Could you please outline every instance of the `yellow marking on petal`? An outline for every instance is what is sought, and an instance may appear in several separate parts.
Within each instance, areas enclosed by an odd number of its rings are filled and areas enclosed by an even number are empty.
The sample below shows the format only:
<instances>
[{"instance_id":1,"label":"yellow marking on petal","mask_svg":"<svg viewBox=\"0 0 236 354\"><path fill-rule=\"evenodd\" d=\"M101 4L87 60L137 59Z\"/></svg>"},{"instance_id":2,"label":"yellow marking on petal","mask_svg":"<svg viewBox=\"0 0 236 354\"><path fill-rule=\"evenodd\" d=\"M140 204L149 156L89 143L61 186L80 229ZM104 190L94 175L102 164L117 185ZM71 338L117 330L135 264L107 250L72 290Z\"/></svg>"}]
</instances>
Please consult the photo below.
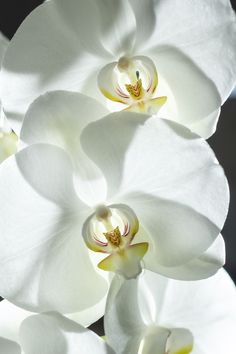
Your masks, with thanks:
<instances>
[{"instance_id":1,"label":"yellow marking on petal","mask_svg":"<svg viewBox=\"0 0 236 354\"><path fill-rule=\"evenodd\" d=\"M173 353L174 354L188 354L192 352L193 348L193 347L192 345L188 345L188 346L182 348Z\"/></svg>"},{"instance_id":2,"label":"yellow marking on petal","mask_svg":"<svg viewBox=\"0 0 236 354\"><path fill-rule=\"evenodd\" d=\"M127 90L132 98L136 100L138 100L142 98L144 94L142 83L142 80L140 79L139 78L135 84L136 85L127 84L125 85Z\"/></svg>"},{"instance_id":3,"label":"yellow marking on petal","mask_svg":"<svg viewBox=\"0 0 236 354\"><path fill-rule=\"evenodd\" d=\"M163 96L144 101L141 101L131 105L123 110L127 111L141 113L156 114L160 109L166 102L167 101L167 97L166 96Z\"/></svg>"},{"instance_id":4,"label":"yellow marking on petal","mask_svg":"<svg viewBox=\"0 0 236 354\"><path fill-rule=\"evenodd\" d=\"M116 227L114 230L104 233L103 233L109 243L110 243L114 246L119 247L121 243L121 234L119 228L120 227Z\"/></svg>"},{"instance_id":5,"label":"yellow marking on petal","mask_svg":"<svg viewBox=\"0 0 236 354\"><path fill-rule=\"evenodd\" d=\"M8 157L12 155L17 152L18 136L12 131L13 132L8 132L0 131L0 163Z\"/></svg>"},{"instance_id":6,"label":"yellow marking on petal","mask_svg":"<svg viewBox=\"0 0 236 354\"><path fill-rule=\"evenodd\" d=\"M110 92L105 89L100 87L100 89L103 95L107 98L113 101L125 104L125 102L120 99L116 96L112 95Z\"/></svg>"},{"instance_id":7,"label":"yellow marking on petal","mask_svg":"<svg viewBox=\"0 0 236 354\"><path fill-rule=\"evenodd\" d=\"M105 271L110 271L119 273L123 274L126 278L130 278L135 277L140 273L140 263L147 251L149 246L147 242L142 242L144 243L140 243L128 246L128 247L115 252L104 259L98 264L98 268L99 268Z\"/></svg>"},{"instance_id":8,"label":"yellow marking on petal","mask_svg":"<svg viewBox=\"0 0 236 354\"><path fill-rule=\"evenodd\" d=\"M111 254L100 262L99 262L97 266L101 269L105 271L110 271L115 272L116 270L115 262L115 258L116 254Z\"/></svg>"},{"instance_id":9,"label":"yellow marking on petal","mask_svg":"<svg viewBox=\"0 0 236 354\"><path fill-rule=\"evenodd\" d=\"M154 93L158 85L158 74L156 68L155 68L153 80L152 85L152 93Z\"/></svg>"}]
</instances>

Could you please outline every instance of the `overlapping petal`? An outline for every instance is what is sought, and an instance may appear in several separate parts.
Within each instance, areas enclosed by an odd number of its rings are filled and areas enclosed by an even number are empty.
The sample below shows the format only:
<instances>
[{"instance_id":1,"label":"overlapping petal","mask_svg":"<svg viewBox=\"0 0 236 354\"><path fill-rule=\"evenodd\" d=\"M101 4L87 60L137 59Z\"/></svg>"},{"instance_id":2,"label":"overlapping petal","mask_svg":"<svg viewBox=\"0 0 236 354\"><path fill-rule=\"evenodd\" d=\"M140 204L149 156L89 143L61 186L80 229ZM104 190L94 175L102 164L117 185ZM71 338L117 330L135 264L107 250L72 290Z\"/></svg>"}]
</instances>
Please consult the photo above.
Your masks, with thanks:
<instances>
[{"instance_id":1,"label":"overlapping petal","mask_svg":"<svg viewBox=\"0 0 236 354\"><path fill-rule=\"evenodd\" d=\"M57 313L51 313L53 312L32 316L23 321L21 326L19 335L21 344L25 354L56 354L77 354L75 353L85 354L94 352L100 354L114 354L114 352L106 343L106 342L93 332L66 318Z\"/></svg>"},{"instance_id":2,"label":"overlapping petal","mask_svg":"<svg viewBox=\"0 0 236 354\"><path fill-rule=\"evenodd\" d=\"M223 101L227 98L235 85L236 75L235 67L236 55L235 47L236 23L235 14L229 0L219 0L221 1L207 0L201 1L195 0L190 2L187 0L181 1L181 6L177 1L167 0L157 1L153 0L152 4L155 15L155 26L151 36L145 38L147 40L140 43L140 47L145 46L151 50L155 47L163 44L173 46L179 48L195 62L216 85ZM142 22L147 21L144 13ZM136 3L137 8L139 3Z\"/></svg>"},{"instance_id":3,"label":"overlapping petal","mask_svg":"<svg viewBox=\"0 0 236 354\"><path fill-rule=\"evenodd\" d=\"M83 148L88 155L102 170L109 186L108 193L108 201L117 201L125 203L133 208L139 219L141 224L150 236L151 243L155 254L155 261L166 266L179 266L197 257L210 246L218 235L226 218L228 207L228 187L223 171L216 161L214 154L204 141L186 129L174 123L154 117L147 119L145 115L136 115L140 119L135 120L135 114L131 115L120 113L115 113L105 118L101 121L92 123L84 129L81 139ZM204 185L204 194L199 193ZM129 140L132 132L133 139ZM88 143L92 140L93 144Z\"/></svg>"},{"instance_id":4,"label":"overlapping petal","mask_svg":"<svg viewBox=\"0 0 236 354\"><path fill-rule=\"evenodd\" d=\"M85 328L80 325L56 312L49 312L38 315L31 315L21 321L21 323L18 318L17 334L17 338L15 338L15 334L11 339L0 337L0 352L6 354L56 354L78 354L76 353L86 354L91 352L95 352L99 354L115 354L115 353L104 340L91 331ZM4 318L9 329L16 327L14 323L9 321L7 314L3 312L0 317ZM15 306L14 310L19 314L21 312ZM13 306L11 304L9 308L12 315ZM5 332L4 327L2 326L4 334ZM12 335L8 333L8 338Z\"/></svg>"},{"instance_id":5,"label":"overlapping petal","mask_svg":"<svg viewBox=\"0 0 236 354\"><path fill-rule=\"evenodd\" d=\"M106 102L98 89L97 77L101 69L125 56L130 57L137 55L148 56L155 64L158 72L163 72L164 76L159 85L164 87L164 96L169 95L166 106L175 120L179 121L207 138L215 131L220 106L229 95L234 86L236 78L235 64L236 56L234 41L236 30L236 19L229 0L212 1L182 1L180 7L178 2L169 0L125 1L90 0L86 1L68 0L66 4L61 0L47 2L36 9L23 23L12 40L5 57L1 77L1 95L3 99L4 109L14 128L18 133L24 115L29 105L37 96L50 90L61 89L79 91L97 98L102 102ZM174 96L175 108L170 104ZM167 115L168 120L173 117Z\"/></svg>"},{"instance_id":6,"label":"overlapping petal","mask_svg":"<svg viewBox=\"0 0 236 354\"><path fill-rule=\"evenodd\" d=\"M72 161L73 169L73 174L75 188L79 185L77 191L80 197L88 204L94 206L98 201L106 199L106 184L103 176L101 172L93 162L89 160L82 150L80 142L80 135L85 126L89 123L99 119L107 114L108 110L98 102L93 99L78 93L61 91L54 91L41 96L34 101L27 112L25 117L20 136L23 141L28 144L42 143L51 144L59 147L68 153Z\"/></svg>"},{"instance_id":7,"label":"overlapping petal","mask_svg":"<svg viewBox=\"0 0 236 354\"><path fill-rule=\"evenodd\" d=\"M23 150L3 163L1 167L1 184L0 188L1 200L5 200L1 207L1 280L0 291L1 295L19 305L33 311L56 310L66 313L83 311L99 302L106 295L107 283L96 271L89 258L87 249L82 240L81 231L82 224L87 214L86 206L77 198L73 185L72 176L72 166L68 155L58 147L44 144L35 144ZM93 320L98 319L98 314L94 312ZM96 284L95 289L92 284Z\"/></svg>"},{"instance_id":8,"label":"overlapping petal","mask_svg":"<svg viewBox=\"0 0 236 354\"><path fill-rule=\"evenodd\" d=\"M215 131L219 114L218 110L221 105L221 99L213 81L209 79L205 73L187 56L181 51L175 47L167 46L160 46L153 51L152 55L160 77L160 84L157 90L159 94L165 94L167 97L167 103L162 107L161 116L175 121L188 127L193 131L206 139ZM204 124L206 132L201 130ZM211 120L206 118L211 115ZM199 131L197 125L199 125Z\"/></svg>"},{"instance_id":9,"label":"overlapping petal","mask_svg":"<svg viewBox=\"0 0 236 354\"><path fill-rule=\"evenodd\" d=\"M0 347L1 351L5 354L21 354L21 349L19 345L15 342L8 340L4 338L0 337Z\"/></svg>"},{"instance_id":10,"label":"overlapping petal","mask_svg":"<svg viewBox=\"0 0 236 354\"><path fill-rule=\"evenodd\" d=\"M22 120L24 114L28 108L30 103L41 94L54 89L61 89L78 91L82 91L96 96L96 92L99 93L96 82L97 72L104 62L104 55L108 61L109 56L103 48L97 38L98 28L96 12L96 4L92 1L84 1L81 8L81 2L71 0L70 2L74 6L69 6L62 1L50 2L46 2L35 10L30 17L27 18L22 25L23 31L18 30L11 42L11 46L6 59L7 65L2 67L8 67L5 79L3 72L1 75L1 90L0 97L6 98L9 103L4 104L4 108L14 130L19 133L21 128ZM15 78L14 91L10 88L13 77ZM88 21L88 15L93 15L93 21ZM37 42L37 49L34 47ZM89 22L89 32L87 27Z\"/></svg>"},{"instance_id":11,"label":"overlapping petal","mask_svg":"<svg viewBox=\"0 0 236 354\"><path fill-rule=\"evenodd\" d=\"M139 336L140 342L150 328L166 328L172 331L172 340L174 335L179 339L172 348L174 350L175 346L182 341L185 337L177 335L176 329L184 329L191 332L194 339L193 354L203 354L212 352L221 354L226 350L227 353L234 354L234 332L236 320L236 293L235 286L232 281L224 270L220 270L216 275L209 279L195 282L182 282L168 279L147 271L136 280L125 281L122 283L117 277L113 280L105 317L105 329L109 342L118 353L127 353L123 350L133 341L134 336ZM170 336L168 345L171 346Z\"/></svg>"}]
</instances>

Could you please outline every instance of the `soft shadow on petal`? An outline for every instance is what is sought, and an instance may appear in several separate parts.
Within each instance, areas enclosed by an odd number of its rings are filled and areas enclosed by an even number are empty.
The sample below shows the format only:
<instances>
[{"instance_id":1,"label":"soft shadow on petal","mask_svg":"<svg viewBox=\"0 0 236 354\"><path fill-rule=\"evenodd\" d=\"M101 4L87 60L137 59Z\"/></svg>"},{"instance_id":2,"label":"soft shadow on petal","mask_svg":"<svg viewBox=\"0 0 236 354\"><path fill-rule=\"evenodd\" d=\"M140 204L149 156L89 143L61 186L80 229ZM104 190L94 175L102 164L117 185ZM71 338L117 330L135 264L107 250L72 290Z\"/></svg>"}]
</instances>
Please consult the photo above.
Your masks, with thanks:
<instances>
[{"instance_id":1,"label":"soft shadow on petal","mask_svg":"<svg viewBox=\"0 0 236 354\"><path fill-rule=\"evenodd\" d=\"M65 152L55 145L33 145L18 153L16 157L11 157L1 164L0 172L1 184L0 190L1 200L1 260L0 274L1 278L0 294L12 302L29 310L34 311L56 310L66 313L82 311L96 304L107 294L107 281L98 274L90 260L87 248L82 239L81 230L83 222L86 218L88 211L75 195L71 179L70 163ZM102 315L94 312L94 322Z\"/></svg>"},{"instance_id":2,"label":"soft shadow on petal","mask_svg":"<svg viewBox=\"0 0 236 354\"><path fill-rule=\"evenodd\" d=\"M109 348L105 341L93 332L87 329L55 312L51 312L29 317L22 324L20 330L20 342L25 353L26 354L47 354L70 354L79 352L81 354L95 353L102 354L114 354L113 350Z\"/></svg>"},{"instance_id":3,"label":"soft shadow on petal","mask_svg":"<svg viewBox=\"0 0 236 354\"><path fill-rule=\"evenodd\" d=\"M156 24L152 34L144 44L143 49L151 49L159 45L168 45L177 47L192 59L215 84L221 96L223 102L226 100L235 85L236 77L236 48L235 44L236 28L236 19L234 11L229 0L219 0L221 1L210 0L195 1L183 0L179 6L179 1L166 0L154 1L154 8Z\"/></svg>"},{"instance_id":4,"label":"soft shadow on petal","mask_svg":"<svg viewBox=\"0 0 236 354\"><path fill-rule=\"evenodd\" d=\"M215 114L214 118L211 119L211 124L207 133L209 135L216 123L219 115L218 110L221 105L221 99L215 84L191 59L178 48L170 46L160 46L150 50L150 55L154 61L160 77L160 84L157 91L161 89L162 80L164 80L169 87L172 98L168 96L168 92L165 92L165 88L162 89L161 94L167 96L167 102L163 107L161 113L162 116L180 123L188 127L200 135L198 128L194 129L194 124L204 120L207 116Z\"/></svg>"},{"instance_id":5,"label":"soft shadow on petal","mask_svg":"<svg viewBox=\"0 0 236 354\"><path fill-rule=\"evenodd\" d=\"M0 349L1 353L8 354L21 354L21 349L19 345L15 342L8 340L4 338L0 337Z\"/></svg>"}]
</instances>

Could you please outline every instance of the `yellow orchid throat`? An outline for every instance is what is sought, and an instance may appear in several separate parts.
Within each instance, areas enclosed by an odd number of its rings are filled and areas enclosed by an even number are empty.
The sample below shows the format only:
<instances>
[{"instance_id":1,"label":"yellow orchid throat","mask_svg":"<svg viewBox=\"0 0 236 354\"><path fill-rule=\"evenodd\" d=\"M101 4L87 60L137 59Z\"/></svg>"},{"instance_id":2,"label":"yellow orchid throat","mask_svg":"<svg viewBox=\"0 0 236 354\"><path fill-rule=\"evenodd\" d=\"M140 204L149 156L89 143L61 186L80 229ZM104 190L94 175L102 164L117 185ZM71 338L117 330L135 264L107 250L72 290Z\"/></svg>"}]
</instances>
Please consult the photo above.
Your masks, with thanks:
<instances>
[{"instance_id":1,"label":"yellow orchid throat","mask_svg":"<svg viewBox=\"0 0 236 354\"><path fill-rule=\"evenodd\" d=\"M88 248L95 252L108 253L109 255L101 261L98 265L99 268L105 271L111 271L122 275L127 279L136 277L142 272L141 262L148 249L148 243L144 242L135 244L131 244L139 229L139 223L137 217L131 208L125 205L119 204L121 205L113 205L109 207L102 205L97 207L95 213L90 216L86 221L83 228L83 238Z\"/></svg>"},{"instance_id":2,"label":"yellow orchid throat","mask_svg":"<svg viewBox=\"0 0 236 354\"><path fill-rule=\"evenodd\" d=\"M165 103L168 97L164 96L158 97L156 91L158 84L158 76L156 68L154 64L150 58L142 56L138 56L131 58L125 57L121 57L118 62L111 63L105 66L100 72L98 76L98 85L102 93L108 100L126 105L125 110L136 112L155 114Z\"/></svg>"}]
</instances>

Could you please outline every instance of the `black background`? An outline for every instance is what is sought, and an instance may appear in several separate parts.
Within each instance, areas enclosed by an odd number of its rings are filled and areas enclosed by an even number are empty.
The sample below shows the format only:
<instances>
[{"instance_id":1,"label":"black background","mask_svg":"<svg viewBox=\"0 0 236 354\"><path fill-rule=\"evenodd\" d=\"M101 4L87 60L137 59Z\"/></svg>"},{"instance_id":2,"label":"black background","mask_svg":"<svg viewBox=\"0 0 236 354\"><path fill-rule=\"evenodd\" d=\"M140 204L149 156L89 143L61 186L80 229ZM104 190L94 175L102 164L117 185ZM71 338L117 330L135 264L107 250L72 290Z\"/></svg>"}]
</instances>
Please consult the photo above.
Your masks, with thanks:
<instances>
[{"instance_id":1,"label":"black background","mask_svg":"<svg viewBox=\"0 0 236 354\"><path fill-rule=\"evenodd\" d=\"M231 194L231 200L229 214L222 233L226 242L227 257L226 268L236 282L236 239L235 235L236 229L236 152L236 119L235 115L236 111L236 96L235 99L231 98L224 104L221 115L217 131L208 141L214 150L218 159L225 170L229 182ZM0 31L6 35L10 39L26 16L37 6L43 2L39 0L0 0ZM93 325L92 327L97 333L101 334L103 333L101 321L99 325ZM236 0L232 0L232 5L236 10ZM220 60L217 57L216 60Z\"/></svg>"}]
</instances>

